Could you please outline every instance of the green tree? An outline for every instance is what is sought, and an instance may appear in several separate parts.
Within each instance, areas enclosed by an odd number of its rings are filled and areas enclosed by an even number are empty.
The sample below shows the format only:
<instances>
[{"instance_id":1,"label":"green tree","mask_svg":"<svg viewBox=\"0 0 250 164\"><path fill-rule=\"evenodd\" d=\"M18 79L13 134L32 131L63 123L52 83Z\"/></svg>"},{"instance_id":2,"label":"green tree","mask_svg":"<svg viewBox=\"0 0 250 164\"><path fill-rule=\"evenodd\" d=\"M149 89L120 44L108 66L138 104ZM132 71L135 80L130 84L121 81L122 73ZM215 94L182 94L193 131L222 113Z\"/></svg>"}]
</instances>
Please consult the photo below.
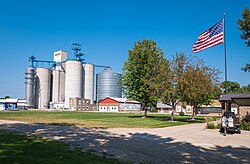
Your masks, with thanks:
<instances>
[{"instance_id":1,"label":"green tree","mask_svg":"<svg viewBox=\"0 0 250 164\"><path fill-rule=\"evenodd\" d=\"M237 82L229 81L225 82L225 81L221 83L220 87L223 91L224 95L226 92L226 86L227 84L228 93L231 94L240 93L240 84Z\"/></svg>"},{"instance_id":2,"label":"green tree","mask_svg":"<svg viewBox=\"0 0 250 164\"><path fill-rule=\"evenodd\" d=\"M245 42L248 48L250 45L250 9L249 9L245 7L242 13L242 19L238 19L237 21L238 25L238 29L242 31L242 34L240 35L243 40L247 40ZM245 67L241 68L246 72L250 72L250 65L248 62Z\"/></svg>"},{"instance_id":3,"label":"green tree","mask_svg":"<svg viewBox=\"0 0 250 164\"><path fill-rule=\"evenodd\" d=\"M161 100L164 103L171 106L173 111L174 109L175 111L176 106L182 99L182 94L183 90L182 83L181 79L182 79L186 68L189 62L187 57L185 57L184 53L177 53L171 57L173 58L169 60L170 66L170 71L169 75L170 77L168 80L168 87L165 87L165 90L162 95ZM174 116L172 113L171 118L171 122L172 120L173 122Z\"/></svg>"},{"instance_id":4,"label":"green tree","mask_svg":"<svg viewBox=\"0 0 250 164\"><path fill-rule=\"evenodd\" d=\"M242 19L238 19L237 21L238 25L238 29L242 31L242 34L240 35L242 39L246 40L246 42L245 42L248 47L250 46L250 9L249 9L245 7L242 13Z\"/></svg>"},{"instance_id":5,"label":"green tree","mask_svg":"<svg viewBox=\"0 0 250 164\"><path fill-rule=\"evenodd\" d=\"M248 62L245 67L241 68L242 70L246 72L250 72L250 64Z\"/></svg>"},{"instance_id":6,"label":"green tree","mask_svg":"<svg viewBox=\"0 0 250 164\"><path fill-rule=\"evenodd\" d=\"M240 89L240 93L250 93L250 84L246 85L248 86L242 86Z\"/></svg>"},{"instance_id":7,"label":"green tree","mask_svg":"<svg viewBox=\"0 0 250 164\"><path fill-rule=\"evenodd\" d=\"M193 106L193 115L192 119L194 119L194 115L198 114L197 113L197 110L200 105L206 104L210 104L215 97L216 88L217 88L219 81L218 75L220 72L216 69L211 68L208 66L206 66L202 60L196 60L198 61L193 61L192 65L187 66L187 67L182 79L183 87L183 94L182 92L183 101L192 106Z\"/></svg>"},{"instance_id":8,"label":"green tree","mask_svg":"<svg viewBox=\"0 0 250 164\"><path fill-rule=\"evenodd\" d=\"M164 59L164 54L160 47L157 47L156 42L149 40L142 40L144 41L139 41L135 43L133 48L128 52L129 54L128 59L124 62L123 71L122 81L124 93L127 98L131 99L136 100L142 103L142 107L145 111L144 116L145 118L147 115L147 111L148 107L155 107L158 99L163 90L163 86L168 82L164 81L168 79L167 75L163 71L168 71L168 63L166 59Z\"/></svg>"}]
</instances>

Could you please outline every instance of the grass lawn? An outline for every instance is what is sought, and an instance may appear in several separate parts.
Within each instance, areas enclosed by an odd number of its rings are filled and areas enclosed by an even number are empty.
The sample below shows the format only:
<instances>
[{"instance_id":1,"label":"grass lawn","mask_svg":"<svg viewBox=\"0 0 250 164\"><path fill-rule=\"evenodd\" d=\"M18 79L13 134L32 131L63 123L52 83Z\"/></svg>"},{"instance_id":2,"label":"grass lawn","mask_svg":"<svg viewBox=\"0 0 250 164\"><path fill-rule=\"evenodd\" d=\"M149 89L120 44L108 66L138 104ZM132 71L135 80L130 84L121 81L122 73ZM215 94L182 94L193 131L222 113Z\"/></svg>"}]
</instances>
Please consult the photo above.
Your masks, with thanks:
<instances>
[{"instance_id":1,"label":"grass lawn","mask_svg":"<svg viewBox=\"0 0 250 164\"><path fill-rule=\"evenodd\" d=\"M106 127L113 128L121 127L134 128L155 128L171 126L188 124L193 123L205 122L205 117L201 116L196 116L196 121L191 121L191 116L184 116L174 115L174 120L177 122L168 122L170 119L170 115L162 114L149 114L147 118L142 118L143 114L118 113L109 113L93 112L71 111L13 111L2 111L0 114L0 119L5 120L11 120L22 121L32 123L56 124L63 125L69 125L85 127L104 128L108 128Z\"/></svg>"},{"instance_id":2,"label":"grass lawn","mask_svg":"<svg viewBox=\"0 0 250 164\"><path fill-rule=\"evenodd\" d=\"M46 139L39 138L34 136L30 137L23 135L0 130L0 163L6 164L9 163L25 164L30 163L37 163L37 164L41 163L45 164L58 163L68 163L66 164L73 163L97 163L101 164L110 163L116 164L117 163L123 163L115 159L112 159L101 156L94 155L90 153L85 153L78 150L71 150L68 146L63 143Z\"/></svg>"}]
</instances>

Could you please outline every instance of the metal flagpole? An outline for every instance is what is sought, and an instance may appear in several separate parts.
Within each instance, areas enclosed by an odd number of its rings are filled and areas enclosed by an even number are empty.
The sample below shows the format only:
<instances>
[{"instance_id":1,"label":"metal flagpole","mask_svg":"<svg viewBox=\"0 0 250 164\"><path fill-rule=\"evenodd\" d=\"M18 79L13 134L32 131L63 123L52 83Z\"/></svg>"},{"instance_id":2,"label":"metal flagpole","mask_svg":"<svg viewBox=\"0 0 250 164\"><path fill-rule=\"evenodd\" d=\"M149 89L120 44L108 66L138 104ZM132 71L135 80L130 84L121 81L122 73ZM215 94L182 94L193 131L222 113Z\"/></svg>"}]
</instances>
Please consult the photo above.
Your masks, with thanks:
<instances>
[{"instance_id":1,"label":"metal flagpole","mask_svg":"<svg viewBox=\"0 0 250 164\"><path fill-rule=\"evenodd\" d=\"M223 28L223 36L224 42L223 40L224 44L224 55L225 69L225 89L227 95L228 93L228 89L227 74L227 68L226 53L226 35L225 20L225 15L226 15L224 12L223 26L224 30Z\"/></svg>"},{"instance_id":2,"label":"metal flagpole","mask_svg":"<svg viewBox=\"0 0 250 164\"><path fill-rule=\"evenodd\" d=\"M225 70L225 89L227 95L228 93L228 88L227 73L227 67L226 52L226 35L225 20L225 15L226 15L224 12L223 27L224 28L223 31L224 47L224 54ZM231 106L231 103L226 102L225 105L225 111L230 111L231 107L228 106Z\"/></svg>"}]
</instances>

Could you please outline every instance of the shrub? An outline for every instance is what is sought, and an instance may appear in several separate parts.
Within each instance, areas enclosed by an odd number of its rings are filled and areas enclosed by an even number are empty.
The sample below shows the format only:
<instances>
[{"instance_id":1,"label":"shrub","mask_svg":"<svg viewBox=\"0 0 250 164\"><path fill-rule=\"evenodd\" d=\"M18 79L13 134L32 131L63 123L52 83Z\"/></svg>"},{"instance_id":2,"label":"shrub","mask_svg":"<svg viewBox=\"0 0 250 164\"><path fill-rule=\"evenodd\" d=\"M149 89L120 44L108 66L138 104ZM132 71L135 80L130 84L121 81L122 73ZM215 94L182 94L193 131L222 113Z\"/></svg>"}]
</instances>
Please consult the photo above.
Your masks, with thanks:
<instances>
[{"instance_id":1,"label":"shrub","mask_svg":"<svg viewBox=\"0 0 250 164\"><path fill-rule=\"evenodd\" d=\"M216 127L214 123L207 123L207 124L206 128L209 129L215 129Z\"/></svg>"},{"instance_id":2,"label":"shrub","mask_svg":"<svg viewBox=\"0 0 250 164\"><path fill-rule=\"evenodd\" d=\"M157 113L157 109L156 108L152 108L151 112L153 113Z\"/></svg>"},{"instance_id":3,"label":"shrub","mask_svg":"<svg viewBox=\"0 0 250 164\"><path fill-rule=\"evenodd\" d=\"M186 114L182 111L180 112L179 113L180 116L184 116Z\"/></svg>"},{"instance_id":4,"label":"shrub","mask_svg":"<svg viewBox=\"0 0 250 164\"><path fill-rule=\"evenodd\" d=\"M247 121L242 121L241 124L241 129L244 130L250 131L250 123L245 122Z\"/></svg>"},{"instance_id":5,"label":"shrub","mask_svg":"<svg viewBox=\"0 0 250 164\"><path fill-rule=\"evenodd\" d=\"M221 128L221 124L207 123L207 124L206 128L209 129L220 129Z\"/></svg>"},{"instance_id":6,"label":"shrub","mask_svg":"<svg viewBox=\"0 0 250 164\"><path fill-rule=\"evenodd\" d=\"M216 129L221 129L222 126L220 122L218 125L217 123Z\"/></svg>"}]
</instances>

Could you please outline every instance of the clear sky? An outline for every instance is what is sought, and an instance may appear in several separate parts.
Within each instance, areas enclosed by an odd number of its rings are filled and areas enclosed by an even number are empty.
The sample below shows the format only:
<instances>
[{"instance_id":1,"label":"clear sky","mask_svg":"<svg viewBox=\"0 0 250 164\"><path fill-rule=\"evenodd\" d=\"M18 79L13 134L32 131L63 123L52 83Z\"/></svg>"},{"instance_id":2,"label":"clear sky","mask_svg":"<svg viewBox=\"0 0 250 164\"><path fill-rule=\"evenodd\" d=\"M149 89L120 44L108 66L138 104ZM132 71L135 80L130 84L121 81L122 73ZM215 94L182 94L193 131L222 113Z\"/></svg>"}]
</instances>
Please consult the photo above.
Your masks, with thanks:
<instances>
[{"instance_id":1,"label":"clear sky","mask_svg":"<svg viewBox=\"0 0 250 164\"><path fill-rule=\"evenodd\" d=\"M25 88L25 69L29 66L28 59L32 54L38 59L53 60L53 52L59 50L67 50L70 58L73 58L72 54L71 45L74 41L80 43L87 62L102 65L108 65L118 72L122 73L123 62L128 58L128 50L131 49L136 41L146 39L151 39L157 42L157 45L162 48L167 59L177 52L183 52L187 55L193 55L191 50L193 44L197 39L199 34L211 27L223 17L223 13L226 12L226 35L228 67L228 80L238 82L242 85L250 84L250 73L245 73L240 69L248 62L250 62L250 48L248 48L240 37L241 31L238 30L236 20L241 17L241 13L245 6L250 8L250 0L209 0L205 1L197 0L116 0L24 0L9 0L7 1L0 1L0 68L0 97L8 96L19 98L24 98ZM207 65L218 68L222 71L221 77L224 81L224 57L223 44L215 47L205 50L197 54L199 58L204 59Z\"/></svg>"}]
</instances>

